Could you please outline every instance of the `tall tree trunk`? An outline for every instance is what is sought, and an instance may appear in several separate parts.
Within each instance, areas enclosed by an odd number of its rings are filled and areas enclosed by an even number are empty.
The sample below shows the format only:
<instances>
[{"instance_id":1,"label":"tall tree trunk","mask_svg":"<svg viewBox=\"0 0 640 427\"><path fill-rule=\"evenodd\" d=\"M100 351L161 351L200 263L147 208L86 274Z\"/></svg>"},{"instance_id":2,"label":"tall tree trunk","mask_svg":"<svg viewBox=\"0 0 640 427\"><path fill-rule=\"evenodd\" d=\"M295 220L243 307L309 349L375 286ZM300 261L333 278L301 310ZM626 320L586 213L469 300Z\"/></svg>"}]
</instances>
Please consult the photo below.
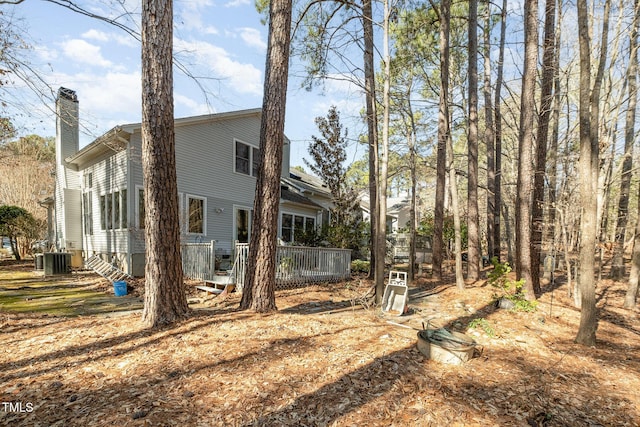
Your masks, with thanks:
<instances>
[{"instance_id":1,"label":"tall tree trunk","mask_svg":"<svg viewBox=\"0 0 640 427\"><path fill-rule=\"evenodd\" d=\"M440 82L437 149L436 166L436 198L434 212L434 229L432 263L433 275L437 280L442 280L442 266L445 249L443 232L444 218L444 208L446 177L447 157L447 141L449 137L449 109L448 104L449 82L449 60L450 10L450 0L442 0L440 8L440 39L439 43L440 67Z\"/></svg>"},{"instance_id":2,"label":"tall tree trunk","mask_svg":"<svg viewBox=\"0 0 640 427\"><path fill-rule=\"evenodd\" d=\"M456 171L454 161L454 155L452 139L450 133L448 133L447 140L448 147L447 152L447 167L449 175L449 187L451 198L451 207L453 212L454 222L454 234L455 256L455 275L457 288L461 290L465 289L465 284L462 265L462 248L461 225L461 219L457 183Z\"/></svg>"},{"instance_id":3,"label":"tall tree trunk","mask_svg":"<svg viewBox=\"0 0 640 427\"><path fill-rule=\"evenodd\" d=\"M537 70L538 32L537 24L538 8L538 0L525 0L524 6L525 14L525 56L523 73L520 118L518 175L517 182L516 215L516 270L517 278L525 281L524 287L525 297L529 300L534 300L539 290L539 264L532 266L531 235L532 192L533 188L532 152L535 144L534 135L535 103L535 87Z\"/></svg>"},{"instance_id":4,"label":"tall tree trunk","mask_svg":"<svg viewBox=\"0 0 640 427\"><path fill-rule=\"evenodd\" d=\"M541 86L541 104L538 119L538 126L536 142L536 160L532 212L532 266L540 266L541 254L543 245L544 205L544 194L547 159L547 147L549 131L549 125L553 100L553 90L555 67L555 24L556 0L546 0L545 11L545 16L542 81Z\"/></svg>"},{"instance_id":5,"label":"tall tree trunk","mask_svg":"<svg viewBox=\"0 0 640 427\"><path fill-rule=\"evenodd\" d=\"M624 302L624 308L628 309L632 309L635 307L638 296L638 285L640 277L640 202L638 205L638 213L632 255L630 276ZM640 201L640 186L638 196Z\"/></svg>"},{"instance_id":6,"label":"tall tree trunk","mask_svg":"<svg viewBox=\"0 0 640 427\"><path fill-rule=\"evenodd\" d=\"M597 183L598 166L598 146L593 142L591 124L592 115L589 108L593 107L590 90L591 86L589 24L586 0L577 0L580 55L580 94L579 98L580 150L579 172L582 207L580 252L580 269L578 282L581 304L581 317L579 329L576 338L577 343L589 346L595 345L598 322L595 295L594 267L595 259L594 255L597 229L597 216L596 189L593 182Z\"/></svg>"},{"instance_id":7,"label":"tall tree trunk","mask_svg":"<svg viewBox=\"0 0 640 427\"><path fill-rule=\"evenodd\" d=\"M145 270L145 292L142 322L150 327L171 323L188 315L188 308L183 280L180 246L179 215L175 150L172 59L173 9L172 0L143 0L142 5L142 163L144 183L146 263Z\"/></svg>"},{"instance_id":8,"label":"tall tree trunk","mask_svg":"<svg viewBox=\"0 0 640 427\"><path fill-rule=\"evenodd\" d=\"M621 178L615 239L614 244L614 252L611 270L611 278L615 280L619 280L623 278L625 274L624 257L624 243L628 218L628 210L633 160L633 147L635 140L635 121L637 101L638 44L637 40L638 34L637 30L639 17L639 6L640 2L636 0L634 17L629 40L630 58L627 73L628 89L629 99L626 113L625 136L625 147Z\"/></svg>"},{"instance_id":9,"label":"tall tree trunk","mask_svg":"<svg viewBox=\"0 0 640 427\"><path fill-rule=\"evenodd\" d=\"M248 261L248 273L240 305L240 309L252 309L257 312L267 312L277 310L275 299L276 250L277 242L277 229L280 198L280 183L283 153L285 113L288 76L292 5L291 0L271 0L269 8L269 38L267 54L260 136L260 162L256 186L251 236Z\"/></svg>"},{"instance_id":10,"label":"tall tree trunk","mask_svg":"<svg viewBox=\"0 0 640 427\"><path fill-rule=\"evenodd\" d=\"M411 85L408 85L408 92L406 96L409 122L409 136L408 140L409 152L409 162L411 181L411 197L409 219L409 231L410 235L409 250L409 257L408 280L412 284L415 278L416 250L416 209L417 197L416 193L417 185L417 176L416 135L417 135L415 119L412 107L411 98Z\"/></svg>"},{"instance_id":11,"label":"tall tree trunk","mask_svg":"<svg viewBox=\"0 0 640 427\"><path fill-rule=\"evenodd\" d=\"M494 240L495 244L493 256L500 260L501 244L501 216L502 194L501 186L502 178L502 132L501 93L503 82L504 58L506 35L506 26L507 0L502 0L501 17L500 42L497 75L496 79L495 98L494 102L495 108L495 169L494 196L495 200L494 229Z\"/></svg>"},{"instance_id":12,"label":"tall tree trunk","mask_svg":"<svg viewBox=\"0 0 640 427\"><path fill-rule=\"evenodd\" d=\"M469 91L469 120L468 143L468 185L467 189L468 229L467 276L471 281L477 281L480 276L480 243L478 197L478 74L477 60L478 56L478 44L477 31L478 25L477 0L469 0L468 40L469 57L468 61Z\"/></svg>"},{"instance_id":13,"label":"tall tree trunk","mask_svg":"<svg viewBox=\"0 0 640 427\"><path fill-rule=\"evenodd\" d=\"M562 10L562 0L559 0L557 6L558 17L556 25L556 37L554 55L554 91L554 100L552 110L552 124L551 139L549 143L549 152L548 167L549 171L548 210L548 214L546 224L546 235L545 239L548 245L552 247L552 253L555 257L556 228L557 178L557 154L559 147L559 129L561 100L559 70L559 51L561 32ZM551 271L545 271L545 279L550 279Z\"/></svg>"},{"instance_id":14,"label":"tall tree trunk","mask_svg":"<svg viewBox=\"0 0 640 427\"><path fill-rule=\"evenodd\" d=\"M495 228L495 217L497 207L495 203L495 180L496 176L495 159L495 132L493 116L494 112L491 96L491 44L490 40L491 30L491 2L486 0L485 15L483 34L484 75L483 91L485 115L485 123L484 140L486 145L487 157L487 194L486 198L487 206L487 214L486 218L487 232L487 254L491 259L495 254L495 248L500 245L500 240L496 241L494 230Z\"/></svg>"},{"instance_id":15,"label":"tall tree trunk","mask_svg":"<svg viewBox=\"0 0 640 427\"><path fill-rule=\"evenodd\" d=\"M378 213L377 235L375 279L376 291L376 303L381 304L384 290L384 272L386 249L386 225L387 203L387 187L389 140L390 89L390 68L389 33L390 6L388 0L384 0L383 43L383 60L384 64L383 77L383 115L381 148L379 153L378 186Z\"/></svg>"},{"instance_id":16,"label":"tall tree trunk","mask_svg":"<svg viewBox=\"0 0 640 427\"><path fill-rule=\"evenodd\" d=\"M375 73L374 60L373 21L371 0L363 0L363 11L362 20L364 36L364 67L365 87L366 109L368 136L369 185L370 215L370 260L369 279L373 279L375 275L376 256L375 256L377 225L377 170L378 148L377 123L375 88Z\"/></svg>"}]
</instances>

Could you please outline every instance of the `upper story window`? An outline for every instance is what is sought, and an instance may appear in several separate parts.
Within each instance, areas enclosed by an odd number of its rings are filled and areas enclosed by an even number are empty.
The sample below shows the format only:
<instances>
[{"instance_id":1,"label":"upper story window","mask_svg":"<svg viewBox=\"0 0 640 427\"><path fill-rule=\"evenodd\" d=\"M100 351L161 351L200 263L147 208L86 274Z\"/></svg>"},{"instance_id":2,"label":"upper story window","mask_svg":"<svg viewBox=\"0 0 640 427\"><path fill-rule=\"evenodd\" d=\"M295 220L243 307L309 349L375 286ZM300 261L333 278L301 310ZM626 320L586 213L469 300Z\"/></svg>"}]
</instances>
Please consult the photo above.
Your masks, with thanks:
<instances>
[{"instance_id":1,"label":"upper story window","mask_svg":"<svg viewBox=\"0 0 640 427\"><path fill-rule=\"evenodd\" d=\"M93 182L92 176L93 178L93 173L91 172L88 173L84 173L83 176L83 187L86 189L91 189L93 185L92 186Z\"/></svg>"},{"instance_id":2,"label":"upper story window","mask_svg":"<svg viewBox=\"0 0 640 427\"><path fill-rule=\"evenodd\" d=\"M237 140L235 142L235 172L236 172L251 176L257 176L259 166L260 154L259 149L255 147Z\"/></svg>"}]
</instances>

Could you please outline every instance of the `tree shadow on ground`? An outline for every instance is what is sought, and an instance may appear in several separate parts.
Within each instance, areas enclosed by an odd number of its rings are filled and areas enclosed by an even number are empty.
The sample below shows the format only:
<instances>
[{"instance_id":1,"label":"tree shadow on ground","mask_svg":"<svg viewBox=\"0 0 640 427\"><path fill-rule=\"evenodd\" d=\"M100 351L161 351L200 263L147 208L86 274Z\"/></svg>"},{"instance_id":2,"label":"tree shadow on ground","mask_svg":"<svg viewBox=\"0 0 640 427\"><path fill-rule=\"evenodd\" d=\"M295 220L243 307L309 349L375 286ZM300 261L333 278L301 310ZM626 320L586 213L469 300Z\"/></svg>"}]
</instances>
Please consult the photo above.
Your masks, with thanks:
<instances>
[{"instance_id":1,"label":"tree shadow on ground","mask_svg":"<svg viewBox=\"0 0 640 427\"><path fill-rule=\"evenodd\" d=\"M190 333L208 327L226 322L240 320L251 315L238 316L233 319L224 319L198 314L194 317L200 322L195 324L187 320L175 324L153 329L142 329L132 332L78 345L67 347L34 357L29 357L0 364L0 381L5 381L53 372L57 369L66 366L65 360L70 357L79 357L78 363L89 361L94 361L104 358L125 355L145 347L152 346L169 337L178 336ZM48 365L42 368L37 368L38 365Z\"/></svg>"}]
</instances>

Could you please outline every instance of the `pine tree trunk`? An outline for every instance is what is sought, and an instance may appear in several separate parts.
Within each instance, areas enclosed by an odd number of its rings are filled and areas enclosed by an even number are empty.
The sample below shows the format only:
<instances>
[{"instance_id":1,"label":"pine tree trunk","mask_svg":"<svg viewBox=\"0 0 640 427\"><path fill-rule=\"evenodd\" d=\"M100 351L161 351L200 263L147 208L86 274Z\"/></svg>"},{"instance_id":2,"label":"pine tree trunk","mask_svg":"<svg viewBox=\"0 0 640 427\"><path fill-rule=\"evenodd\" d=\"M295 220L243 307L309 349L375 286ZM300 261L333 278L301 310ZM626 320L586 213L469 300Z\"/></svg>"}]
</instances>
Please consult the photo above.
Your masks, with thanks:
<instances>
[{"instance_id":1,"label":"pine tree trunk","mask_svg":"<svg viewBox=\"0 0 640 427\"><path fill-rule=\"evenodd\" d=\"M495 107L495 169L494 196L495 200L494 227L494 240L495 244L493 256L500 260L501 246L501 220L502 192L501 188L502 176L502 134L501 91L503 83L504 58L506 35L506 26L507 0L503 0L501 11L501 17L500 44L494 103ZM512 235L507 232L507 236Z\"/></svg>"},{"instance_id":2,"label":"pine tree trunk","mask_svg":"<svg viewBox=\"0 0 640 427\"><path fill-rule=\"evenodd\" d=\"M477 0L469 0L468 40L469 58L468 65L469 87L469 119L468 146L468 184L467 188L468 230L467 278L475 282L480 278L480 241L478 197L478 77L477 62L478 58L477 19Z\"/></svg>"},{"instance_id":3,"label":"pine tree trunk","mask_svg":"<svg viewBox=\"0 0 640 427\"><path fill-rule=\"evenodd\" d=\"M554 97L553 92L555 65L555 24L556 0L546 0L545 11L544 43L543 52L543 67L541 89L541 104L538 119L538 126L536 142L536 160L532 212L532 267L541 265L541 254L543 245L544 205L544 196L547 156L547 148L552 105ZM538 286L537 295L539 296L540 290Z\"/></svg>"},{"instance_id":4,"label":"pine tree trunk","mask_svg":"<svg viewBox=\"0 0 640 427\"><path fill-rule=\"evenodd\" d=\"M433 277L438 280L442 280L442 266L445 250L443 237L444 223L444 210L447 158L447 140L449 136L449 110L448 103L449 81L449 60L450 8L450 0L442 0L440 10L440 40L439 44L440 54L440 82L437 149L436 166L436 196L434 212L434 228L432 258L432 267Z\"/></svg>"},{"instance_id":5,"label":"pine tree trunk","mask_svg":"<svg viewBox=\"0 0 640 427\"><path fill-rule=\"evenodd\" d=\"M375 284L376 288L376 303L381 304L384 291L384 273L386 249L387 180L388 170L389 137L390 91L390 64L389 41L389 26L390 8L388 0L384 0L383 45L383 59L384 63L383 78L383 115L381 148L379 153L378 186L378 210L377 215L378 219L376 241L377 241L376 252Z\"/></svg>"},{"instance_id":6,"label":"pine tree trunk","mask_svg":"<svg viewBox=\"0 0 640 427\"><path fill-rule=\"evenodd\" d=\"M527 300L535 300L539 282L538 272L540 264L532 265L531 237L532 233L531 227L532 199L533 188L532 151L535 144L534 133L535 101L535 87L537 70L538 32L537 26L538 6L537 0L525 0L525 60L523 73L520 117L519 150L516 208L516 278L525 280L524 289Z\"/></svg>"},{"instance_id":7,"label":"pine tree trunk","mask_svg":"<svg viewBox=\"0 0 640 427\"><path fill-rule=\"evenodd\" d=\"M615 239L614 244L614 252L611 270L611 278L615 280L619 280L623 278L625 274L624 257L624 243L628 218L628 211L633 162L633 148L635 140L635 120L637 100L638 45L637 40L638 11L640 2L635 0L635 16L631 31L629 43L630 55L629 68L628 66L627 75L629 99L626 113L625 136L625 147L621 178Z\"/></svg>"},{"instance_id":8,"label":"pine tree trunk","mask_svg":"<svg viewBox=\"0 0 640 427\"><path fill-rule=\"evenodd\" d=\"M373 49L374 51L373 30L373 21L371 0L363 0L363 14L362 18L364 37L364 66L365 88L366 108L368 136L369 183L370 217L370 265L368 278L373 279L375 275L376 256L377 214L377 169L378 149L377 120L375 94L375 71Z\"/></svg>"},{"instance_id":9,"label":"pine tree trunk","mask_svg":"<svg viewBox=\"0 0 640 427\"><path fill-rule=\"evenodd\" d=\"M462 248L461 225L461 219L457 186L456 171L454 163L453 147L452 140L449 133L447 140L448 148L447 152L448 162L447 168L449 173L449 179L450 183L449 187L451 196L451 207L453 212L454 222L454 234L455 256L455 276L457 288L461 290L465 289L465 284L462 265Z\"/></svg>"},{"instance_id":10,"label":"pine tree trunk","mask_svg":"<svg viewBox=\"0 0 640 427\"><path fill-rule=\"evenodd\" d=\"M416 250L416 209L417 197L416 193L417 187L417 170L416 147L416 137L417 133L414 115L410 95L411 84L409 88L406 98L408 106L408 112L410 125L408 142L409 150L409 159L411 183L411 197L409 219L409 232L410 236L409 247L409 257L408 282L412 284L415 278Z\"/></svg>"},{"instance_id":11,"label":"pine tree trunk","mask_svg":"<svg viewBox=\"0 0 640 427\"><path fill-rule=\"evenodd\" d=\"M483 92L484 98L485 120L485 127L484 138L487 154L487 213L486 217L487 233L487 255L491 258L495 255L497 245L499 249L500 241L495 239L495 219L497 207L495 203L495 180L496 176L495 159L495 131L493 117L494 112L491 95L491 4L488 0L485 9L485 14L483 34L484 76Z\"/></svg>"},{"instance_id":12,"label":"pine tree trunk","mask_svg":"<svg viewBox=\"0 0 640 427\"><path fill-rule=\"evenodd\" d=\"M171 0L145 0L142 4L142 162L144 180L145 226L146 257L144 310L141 317L144 324L151 327L170 323L187 315L188 308L184 286L181 260L178 199L176 171L173 101L172 46L173 13Z\"/></svg>"},{"instance_id":13,"label":"pine tree trunk","mask_svg":"<svg viewBox=\"0 0 640 427\"><path fill-rule=\"evenodd\" d=\"M271 0L269 8L269 33L260 136L260 162L256 186L246 282L240 305L240 309L251 309L257 312L268 312L276 310L275 292L276 257L278 216L280 200L280 183L283 155L285 114L288 74L292 5L291 0Z\"/></svg>"},{"instance_id":14,"label":"pine tree trunk","mask_svg":"<svg viewBox=\"0 0 640 427\"><path fill-rule=\"evenodd\" d=\"M548 245L552 247L552 255L555 256L556 242L556 221L557 195L556 191L557 181L557 170L558 159L557 155L559 147L559 128L561 103L559 69L559 49L557 48L560 44L562 15L562 1L560 0L557 5L558 17L556 25L556 35L554 59L554 99L551 118L552 124L551 139L549 143L549 151L548 168L549 172L548 197L548 212L546 224L546 236L544 239ZM551 271L545 271L545 278L549 280L551 277Z\"/></svg>"},{"instance_id":15,"label":"pine tree trunk","mask_svg":"<svg viewBox=\"0 0 640 427\"><path fill-rule=\"evenodd\" d=\"M581 317L580 324L576 339L577 343L589 346L594 346L596 342L597 318L595 295L594 267L595 259L594 255L597 229L597 207L594 180L597 184L598 164L598 147L594 143L592 136L591 123L592 116L590 110L593 106L591 96L590 68L591 64L590 57L589 26L586 0L577 0L580 55L580 95L579 99L580 141L580 158L579 165L580 189L582 204L580 255L580 270L578 281L581 305Z\"/></svg>"},{"instance_id":16,"label":"pine tree trunk","mask_svg":"<svg viewBox=\"0 0 640 427\"><path fill-rule=\"evenodd\" d=\"M631 270L630 272L628 286L624 302L624 308L628 309L632 309L635 307L638 295L639 282L640 278L640 202L638 205L638 210L632 256L631 265ZM640 201L640 186L638 196Z\"/></svg>"}]
</instances>

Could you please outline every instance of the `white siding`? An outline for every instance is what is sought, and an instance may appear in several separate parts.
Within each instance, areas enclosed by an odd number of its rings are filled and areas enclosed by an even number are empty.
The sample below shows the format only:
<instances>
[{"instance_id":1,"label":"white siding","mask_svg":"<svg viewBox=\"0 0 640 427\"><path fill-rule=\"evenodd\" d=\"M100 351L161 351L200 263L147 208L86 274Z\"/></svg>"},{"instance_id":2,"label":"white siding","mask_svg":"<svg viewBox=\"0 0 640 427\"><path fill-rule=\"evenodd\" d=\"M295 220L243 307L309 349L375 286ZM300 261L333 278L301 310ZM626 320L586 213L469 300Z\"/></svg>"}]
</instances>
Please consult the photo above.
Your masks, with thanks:
<instances>
[{"instance_id":1,"label":"white siding","mask_svg":"<svg viewBox=\"0 0 640 427\"><path fill-rule=\"evenodd\" d=\"M127 242L128 233L126 229L120 229L102 230L101 225L101 213L100 196L109 194L126 189L128 198L130 192L127 186L127 172L126 151L122 151L113 156L101 159L96 163L82 170L83 176L92 173L92 186L91 190L92 196L92 215L93 235L85 235L85 248L88 255L95 253L111 254L120 253L126 254L128 249ZM131 220L131 213L128 208L127 214L130 224ZM84 193L90 188L83 188Z\"/></svg>"}]
</instances>

